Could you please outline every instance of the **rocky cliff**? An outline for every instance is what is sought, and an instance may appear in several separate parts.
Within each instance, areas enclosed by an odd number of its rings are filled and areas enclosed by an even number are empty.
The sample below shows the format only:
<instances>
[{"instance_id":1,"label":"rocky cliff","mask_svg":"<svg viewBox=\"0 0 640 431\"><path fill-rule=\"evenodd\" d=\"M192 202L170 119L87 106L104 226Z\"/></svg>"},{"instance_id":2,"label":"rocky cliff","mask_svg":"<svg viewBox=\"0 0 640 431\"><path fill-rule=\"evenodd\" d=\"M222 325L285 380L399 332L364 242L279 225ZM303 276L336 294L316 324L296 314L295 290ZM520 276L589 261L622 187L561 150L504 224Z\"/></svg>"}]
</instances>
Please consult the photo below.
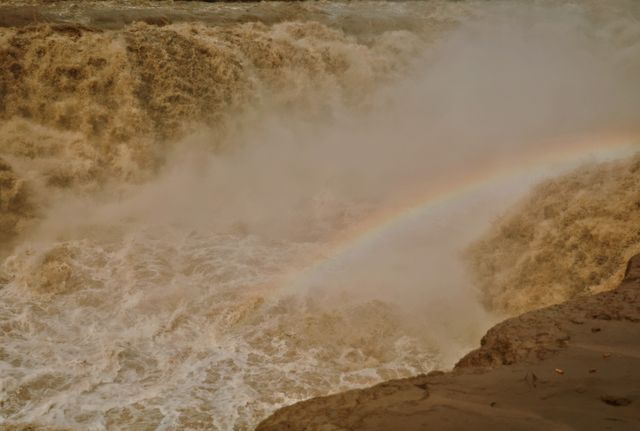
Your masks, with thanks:
<instances>
[{"instance_id":1,"label":"rocky cliff","mask_svg":"<svg viewBox=\"0 0 640 431\"><path fill-rule=\"evenodd\" d=\"M503 322L490 329L481 341L481 347L462 358L451 372L436 372L407 379L389 381L372 387L309 400L281 409L258 426L257 431L420 430L492 430L499 429L522 430L640 430L640 255L636 255L628 264L624 280L616 289L591 296L579 297L561 304L526 313Z\"/></svg>"}]
</instances>

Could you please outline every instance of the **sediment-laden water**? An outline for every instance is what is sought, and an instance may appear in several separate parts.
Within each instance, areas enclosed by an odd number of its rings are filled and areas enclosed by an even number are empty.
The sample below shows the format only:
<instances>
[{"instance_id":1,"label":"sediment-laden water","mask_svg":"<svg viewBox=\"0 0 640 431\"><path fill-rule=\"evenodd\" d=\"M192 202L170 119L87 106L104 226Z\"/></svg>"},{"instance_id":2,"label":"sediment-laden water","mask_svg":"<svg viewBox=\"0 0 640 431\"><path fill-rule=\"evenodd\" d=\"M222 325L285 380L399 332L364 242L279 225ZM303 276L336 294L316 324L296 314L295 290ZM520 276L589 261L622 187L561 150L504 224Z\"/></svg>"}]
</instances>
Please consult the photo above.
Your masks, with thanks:
<instances>
[{"instance_id":1,"label":"sediment-laden water","mask_svg":"<svg viewBox=\"0 0 640 431\"><path fill-rule=\"evenodd\" d=\"M458 253L537 178L528 168L546 166L545 155L563 152L542 175L566 169L587 158L610 158L638 132L640 52L639 10L635 2L526 3L460 1L392 2L274 2L214 4L193 2L51 2L13 1L0 4L0 427L22 424L65 429L118 430L246 430L280 406L311 397L449 366L497 317L486 311L460 261ZM540 305L540 295L532 294L530 303L508 286L490 289L488 266L514 266L500 251L527 248L497 234L476 246L475 265L487 303L506 313ZM576 292L569 289L543 298L561 299ZM594 268L598 284L612 275ZM585 187L602 181L593 173ZM629 175L619 178L636 187Z\"/></svg>"}]
</instances>

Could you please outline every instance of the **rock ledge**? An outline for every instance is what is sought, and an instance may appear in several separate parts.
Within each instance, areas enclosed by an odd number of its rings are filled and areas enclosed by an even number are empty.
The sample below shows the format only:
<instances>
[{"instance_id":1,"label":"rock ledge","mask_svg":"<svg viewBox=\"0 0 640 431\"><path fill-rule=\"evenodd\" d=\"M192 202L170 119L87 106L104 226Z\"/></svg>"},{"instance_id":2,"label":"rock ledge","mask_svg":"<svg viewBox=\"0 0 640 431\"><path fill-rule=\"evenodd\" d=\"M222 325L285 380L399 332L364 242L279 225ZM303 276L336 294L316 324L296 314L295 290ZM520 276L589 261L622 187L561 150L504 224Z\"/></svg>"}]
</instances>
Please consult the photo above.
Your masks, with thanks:
<instances>
[{"instance_id":1,"label":"rock ledge","mask_svg":"<svg viewBox=\"0 0 640 431\"><path fill-rule=\"evenodd\" d=\"M437 372L406 379L389 381L372 387L304 401L280 410L259 425L257 431L417 430L492 430L499 429L522 430L640 430L640 254L629 261L623 282L617 289L591 296L576 298L561 304L526 313L492 327L483 338L480 347L463 357L451 372Z\"/></svg>"}]
</instances>

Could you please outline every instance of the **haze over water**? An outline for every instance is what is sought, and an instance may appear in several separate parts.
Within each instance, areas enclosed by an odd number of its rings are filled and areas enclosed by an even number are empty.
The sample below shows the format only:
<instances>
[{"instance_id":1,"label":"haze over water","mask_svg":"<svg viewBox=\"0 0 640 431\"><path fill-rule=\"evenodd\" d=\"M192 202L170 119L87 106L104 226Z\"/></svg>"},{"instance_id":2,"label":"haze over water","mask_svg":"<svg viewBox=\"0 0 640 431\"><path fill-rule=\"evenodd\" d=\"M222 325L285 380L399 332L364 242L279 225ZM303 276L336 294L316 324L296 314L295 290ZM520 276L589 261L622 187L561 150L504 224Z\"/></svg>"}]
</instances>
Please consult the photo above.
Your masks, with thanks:
<instances>
[{"instance_id":1,"label":"haze over water","mask_svg":"<svg viewBox=\"0 0 640 431\"><path fill-rule=\"evenodd\" d=\"M103 430L247 430L279 407L311 397L452 366L506 310L486 310L459 253L538 180L590 162L627 156L638 132L640 105L640 11L637 2L490 2L484 1L257 3L54 2L13 1L0 4L0 384L0 425L37 424L52 428Z\"/></svg>"}]
</instances>

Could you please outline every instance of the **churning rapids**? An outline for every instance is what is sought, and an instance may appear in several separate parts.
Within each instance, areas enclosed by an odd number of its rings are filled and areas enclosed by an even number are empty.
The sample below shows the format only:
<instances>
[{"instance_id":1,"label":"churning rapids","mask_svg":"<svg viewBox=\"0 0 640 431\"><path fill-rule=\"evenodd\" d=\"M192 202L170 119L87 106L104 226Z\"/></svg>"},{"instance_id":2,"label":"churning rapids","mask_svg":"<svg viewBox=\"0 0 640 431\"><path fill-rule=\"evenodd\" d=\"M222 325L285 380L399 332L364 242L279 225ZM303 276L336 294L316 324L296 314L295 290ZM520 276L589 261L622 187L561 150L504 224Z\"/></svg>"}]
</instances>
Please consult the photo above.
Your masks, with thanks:
<instances>
[{"instance_id":1,"label":"churning rapids","mask_svg":"<svg viewBox=\"0 0 640 431\"><path fill-rule=\"evenodd\" d=\"M232 3L92 1L39 2L11 0L0 4L0 429L27 424L48 429L107 430L248 430L278 407L311 397L449 366L498 318L485 310L456 256L500 211L542 175L568 168L587 158L616 157L605 144L638 131L640 104L640 7L637 2L489 2L485 1ZM553 166L536 163L540 155L557 153ZM522 166L487 182L485 173ZM459 183L477 185L470 194Z\"/></svg>"}]
</instances>

